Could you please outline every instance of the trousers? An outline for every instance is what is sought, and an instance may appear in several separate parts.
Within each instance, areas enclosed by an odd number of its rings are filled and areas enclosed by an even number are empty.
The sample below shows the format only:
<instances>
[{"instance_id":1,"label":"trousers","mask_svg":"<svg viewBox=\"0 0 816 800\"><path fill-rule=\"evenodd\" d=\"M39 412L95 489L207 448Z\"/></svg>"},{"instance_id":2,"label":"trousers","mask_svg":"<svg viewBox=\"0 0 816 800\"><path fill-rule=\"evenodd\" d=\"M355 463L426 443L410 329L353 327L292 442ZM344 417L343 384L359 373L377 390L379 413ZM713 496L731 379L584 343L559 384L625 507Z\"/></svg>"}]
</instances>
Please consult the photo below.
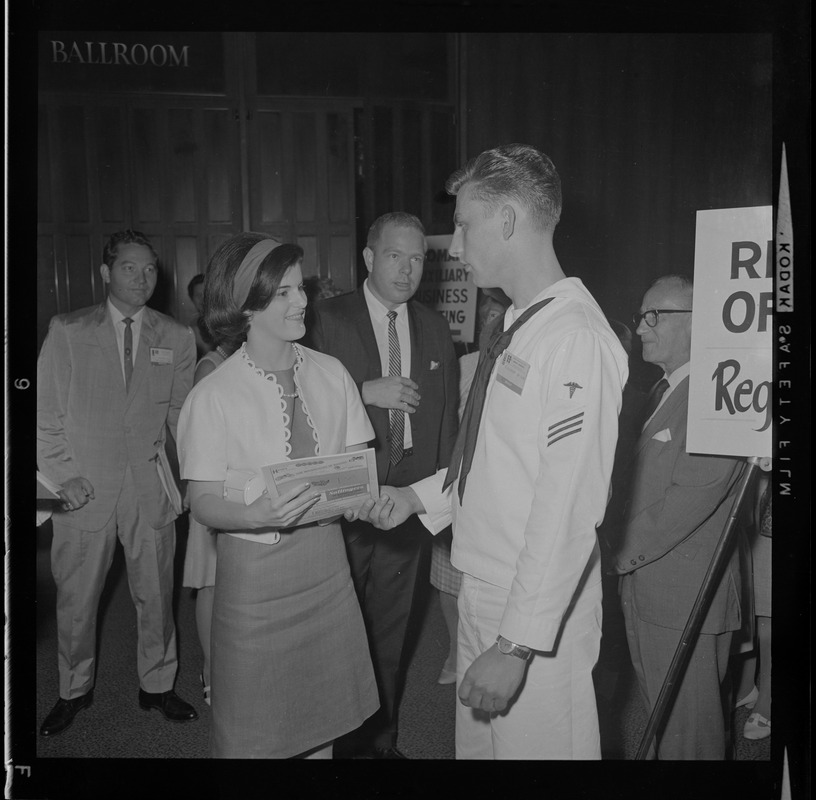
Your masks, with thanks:
<instances>
[{"instance_id":1,"label":"trousers","mask_svg":"<svg viewBox=\"0 0 816 800\"><path fill-rule=\"evenodd\" d=\"M598 659L601 636L601 584L583 587L581 595L563 625L554 652L536 652L528 664L526 675L513 702L503 713L489 713L463 706L457 697L455 727L455 753L457 759L562 759L601 759L600 735L592 671ZM457 688L474 660L495 643L509 591L487 583L464 573L458 600L459 620L457 647Z\"/></svg>"},{"instance_id":2,"label":"trousers","mask_svg":"<svg viewBox=\"0 0 816 800\"><path fill-rule=\"evenodd\" d=\"M136 609L138 637L137 668L141 689L154 694L173 689L177 668L177 646L172 604L175 543L175 523L154 530L142 518L130 469L127 469L122 490L114 514L102 530L89 532L67 526L58 517L54 516L51 567L57 590L58 658L60 698L67 699L80 697L92 689L95 681L97 616L100 597L113 559L117 538L123 546L130 592Z\"/></svg>"}]
</instances>

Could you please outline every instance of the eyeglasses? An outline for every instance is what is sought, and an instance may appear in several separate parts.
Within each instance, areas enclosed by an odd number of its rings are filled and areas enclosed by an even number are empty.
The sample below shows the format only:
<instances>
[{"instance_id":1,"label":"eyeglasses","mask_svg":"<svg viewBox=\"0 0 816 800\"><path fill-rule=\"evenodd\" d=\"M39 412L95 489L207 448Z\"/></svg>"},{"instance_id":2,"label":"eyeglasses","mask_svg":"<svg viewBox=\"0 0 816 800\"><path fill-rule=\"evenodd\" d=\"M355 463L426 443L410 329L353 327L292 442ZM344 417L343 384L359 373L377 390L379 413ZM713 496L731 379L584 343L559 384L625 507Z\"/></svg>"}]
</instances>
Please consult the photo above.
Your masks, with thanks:
<instances>
[{"instance_id":1,"label":"eyeglasses","mask_svg":"<svg viewBox=\"0 0 816 800\"><path fill-rule=\"evenodd\" d=\"M650 309L642 313L637 313L633 314L632 319L636 328L640 325L641 320L645 319L646 323L649 327L654 328L658 323L660 318L660 314L691 313L691 310L661 309Z\"/></svg>"}]
</instances>

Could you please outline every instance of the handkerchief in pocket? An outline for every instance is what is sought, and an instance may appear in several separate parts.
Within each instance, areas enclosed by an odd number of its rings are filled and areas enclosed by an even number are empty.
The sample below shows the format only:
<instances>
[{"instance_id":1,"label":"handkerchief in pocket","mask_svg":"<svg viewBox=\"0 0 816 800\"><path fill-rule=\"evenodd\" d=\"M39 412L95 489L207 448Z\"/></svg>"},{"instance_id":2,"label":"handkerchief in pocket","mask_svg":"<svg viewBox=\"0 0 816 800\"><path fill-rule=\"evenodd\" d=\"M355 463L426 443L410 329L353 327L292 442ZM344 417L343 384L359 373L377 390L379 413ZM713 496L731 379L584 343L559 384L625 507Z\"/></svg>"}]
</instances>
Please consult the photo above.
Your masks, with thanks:
<instances>
[{"instance_id":1,"label":"handkerchief in pocket","mask_svg":"<svg viewBox=\"0 0 816 800\"><path fill-rule=\"evenodd\" d=\"M440 364L436 361L431 360L430 365L430 370L435 370L439 369Z\"/></svg>"},{"instance_id":2,"label":"handkerchief in pocket","mask_svg":"<svg viewBox=\"0 0 816 800\"><path fill-rule=\"evenodd\" d=\"M652 438L653 439L662 442L666 442L671 441L671 436L670 429L666 428L656 433Z\"/></svg>"}]
</instances>

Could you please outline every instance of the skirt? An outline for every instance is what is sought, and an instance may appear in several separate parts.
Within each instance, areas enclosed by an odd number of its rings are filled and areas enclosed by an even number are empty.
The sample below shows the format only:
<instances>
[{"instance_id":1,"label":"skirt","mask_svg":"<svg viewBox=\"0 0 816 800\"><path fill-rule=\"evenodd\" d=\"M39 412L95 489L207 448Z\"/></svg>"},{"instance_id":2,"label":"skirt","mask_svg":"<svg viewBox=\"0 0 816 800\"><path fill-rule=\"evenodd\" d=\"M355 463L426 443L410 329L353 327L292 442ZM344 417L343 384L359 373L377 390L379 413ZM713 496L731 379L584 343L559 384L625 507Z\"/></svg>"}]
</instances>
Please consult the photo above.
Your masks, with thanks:
<instances>
[{"instance_id":1,"label":"skirt","mask_svg":"<svg viewBox=\"0 0 816 800\"><path fill-rule=\"evenodd\" d=\"M218 567L215 586L212 637L212 705L211 756L219 758L288 758L326 744L357 727L379 707L378 693L361 612L352 581L339 523L322 526L303 526L283 533L280 542L270 545L221 534L217 538Z\"/></svg>"}]
</instances>

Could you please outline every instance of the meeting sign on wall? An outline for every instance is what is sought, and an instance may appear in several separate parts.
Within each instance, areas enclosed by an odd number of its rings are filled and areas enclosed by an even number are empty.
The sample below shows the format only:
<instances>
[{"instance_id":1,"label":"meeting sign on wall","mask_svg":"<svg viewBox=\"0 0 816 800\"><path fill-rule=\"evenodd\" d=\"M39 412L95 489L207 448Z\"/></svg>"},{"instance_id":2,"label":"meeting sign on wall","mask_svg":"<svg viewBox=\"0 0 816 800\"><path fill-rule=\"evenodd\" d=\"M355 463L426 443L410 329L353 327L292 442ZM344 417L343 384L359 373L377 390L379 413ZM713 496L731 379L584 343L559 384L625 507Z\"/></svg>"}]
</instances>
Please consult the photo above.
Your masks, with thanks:
<instances>
[{"instance_id":1,"label":"meeting sign on wall","mask_svg":"<svg viewBox=\"0 0 816 800\"><path fill-rule=\"evenodd\" d=\"M768 206L697 211L687 445L688 452L753 457L772 456L772 317L774 304L773 281L772 207Z\"/></svg>"},{"instance_id":2,"label":"meeting sign on wall","mask_svg":"<svg viewBox=\"0 0 816 800\"><path fill-rule=\"evenodd\" d=\"M423 304L440 312L448 321L454 341L473 343L477 302L477 288L460 262L449 254L451 235L426 236L427 248L423 276L415 298Z\"/></svg>"}]
</instances>

